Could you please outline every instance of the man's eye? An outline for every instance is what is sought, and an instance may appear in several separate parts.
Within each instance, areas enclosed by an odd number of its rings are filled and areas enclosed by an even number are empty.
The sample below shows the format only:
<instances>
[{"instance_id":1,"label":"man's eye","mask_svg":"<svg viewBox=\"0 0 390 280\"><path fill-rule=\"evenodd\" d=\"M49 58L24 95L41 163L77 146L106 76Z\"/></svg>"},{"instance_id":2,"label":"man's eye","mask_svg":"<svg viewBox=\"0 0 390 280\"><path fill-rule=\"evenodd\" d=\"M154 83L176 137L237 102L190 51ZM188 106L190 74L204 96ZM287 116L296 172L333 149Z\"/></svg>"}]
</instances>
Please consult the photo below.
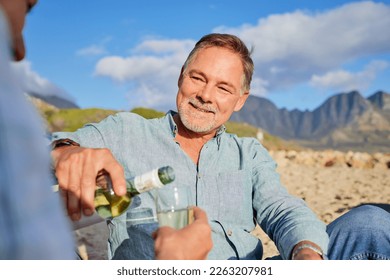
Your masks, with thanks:
<instances>
[{"instance_id":1,"label":"man's eye","mask_svg":"<svg viewBox=\"0 0 390 280\"><path fill-rule=\"evenodd\" d=\"M219 87L219 88L222 92L227 94L230 93L231 93L230 90L224 87Z\"/></svg>"},{"instance_id":2,"label":"man's eye","mask_svg":"<svg viewBox=\"0 0 390 280\"><path fill-rule=\"evenodd\" d=\"M194 80L199 81L203 81L203 79L201 77L195 76L190 77Z\"/></svg>"}]
</instances>

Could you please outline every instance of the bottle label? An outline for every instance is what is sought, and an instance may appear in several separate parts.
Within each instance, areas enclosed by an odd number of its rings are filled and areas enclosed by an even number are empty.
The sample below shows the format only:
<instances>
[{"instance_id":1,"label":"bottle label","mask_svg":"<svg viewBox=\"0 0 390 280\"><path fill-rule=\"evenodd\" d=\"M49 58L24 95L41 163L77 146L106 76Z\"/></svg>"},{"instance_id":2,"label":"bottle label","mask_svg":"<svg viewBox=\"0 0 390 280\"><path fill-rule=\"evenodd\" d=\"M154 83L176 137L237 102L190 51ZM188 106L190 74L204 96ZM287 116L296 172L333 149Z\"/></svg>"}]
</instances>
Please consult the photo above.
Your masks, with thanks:
<instances>
[{"instance_id":1,"label":"bottle label","mask_svg":"<svg viewBox=\"0 0 390 280\"><path fill-rule=\"evenodd\" d=\"M141 193L149 191L155 188L159 188L163 186L163 184L159 178L158 173L158 169L155 169L142 175L136 176L134 179L134 185L140 194Z\"/></svg>"}]
</instances>

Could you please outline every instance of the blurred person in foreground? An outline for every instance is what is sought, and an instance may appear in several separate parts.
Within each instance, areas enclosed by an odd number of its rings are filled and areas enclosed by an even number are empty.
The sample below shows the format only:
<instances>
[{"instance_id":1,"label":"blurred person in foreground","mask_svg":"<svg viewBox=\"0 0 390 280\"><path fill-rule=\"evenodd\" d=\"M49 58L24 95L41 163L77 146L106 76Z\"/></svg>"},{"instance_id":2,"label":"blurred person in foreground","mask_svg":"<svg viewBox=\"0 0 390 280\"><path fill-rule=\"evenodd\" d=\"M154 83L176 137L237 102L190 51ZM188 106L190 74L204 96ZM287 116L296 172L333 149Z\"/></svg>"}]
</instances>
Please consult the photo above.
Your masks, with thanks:
<instances>
[{"instance_id":1,"label":"blurred person in foreground","mask_svg":"<svg viewBox=\"0 0 390 280\"><path fill-rule=\"evenodd\" d=\"M280 253L275 259L390 259L390 214L375 206L366 206L353 209L328 225L319 220L302 199L290 195L281 183L276 170L276 164L264 147L255 138L241 138L226 132L224 124L234 111L240 110L248 97L254 66L248 49L238 37L228 34L208 34L198 41L185 62L178 78L178 90L176 99L177 111L170 111L162 118L148 120L136 114L124 112L109 117L98 123L89 124L74 132L59 132L54 134L52 156L60 188L67 193L66 202L69 216L76 220L80 219L81 211L86 215L92 214L96 175L104 168L112 178L115 192L119 195L125 194L125 178L140 174L159 166L170 165L175 169L177 183L189 186L193 199L192 204L202 208L207 214L211 228L213 245L212 249L207 255L207 259L261 259L263 254L262 242L251 233L257 222L274 242ZM152 193L145 193L136 197L126 213L109 221L109 259L154 259L153 232L159 227L149 216L156 211ZM144 219L132 219L132 212L146 211ZM187 250L192 241L188 239L183 250Z\"/></svg>"},{"instance_id":2,"label":"blurred person in foreground","mask_svg":"<svg viewBox=\"0 0 390 280\"><path fill-rule=\"evenodd\" d=\"M37 4L37 0L0 0L0 134L0 259L73 259L77 258L74 250L75 246L71 228L62 207L63 202L51 191L50 187L53 183L51 179L49 150L45 144L43 125L36 111L27 100L23 92L12 73L10 66L11 60L20 61L25 57L25 47L22 33L27 13ZM178 257L189 259L204 259L212 245L209 227L206 214L201 209L195 208L195 222L186 229L179 231L161 228L161 232L155 232L156 244L156 258L163 258L174 259ZM177 244L186 242L191 239L194 247L185 254L180 249L176 248ZM202 247L196 244L201 239Z\"/></svg>"},{"instance_id":3,"label":"blurred person in foreground","mask_svg":"<svg viewBox=\"0 0 390 280\"><path fill-rule=\"evenodd\" d=\"M0 259L76 259L75 245L71 231L70 225L66 218L61 200L51 190L50 158L45 136L44 127L36 111L27 100L10 67L11 60L20 61L25 57L25 50L22 32L26 14L36 5L37 0L0 0L0 160Z\"/></svg>"}]
</instances>

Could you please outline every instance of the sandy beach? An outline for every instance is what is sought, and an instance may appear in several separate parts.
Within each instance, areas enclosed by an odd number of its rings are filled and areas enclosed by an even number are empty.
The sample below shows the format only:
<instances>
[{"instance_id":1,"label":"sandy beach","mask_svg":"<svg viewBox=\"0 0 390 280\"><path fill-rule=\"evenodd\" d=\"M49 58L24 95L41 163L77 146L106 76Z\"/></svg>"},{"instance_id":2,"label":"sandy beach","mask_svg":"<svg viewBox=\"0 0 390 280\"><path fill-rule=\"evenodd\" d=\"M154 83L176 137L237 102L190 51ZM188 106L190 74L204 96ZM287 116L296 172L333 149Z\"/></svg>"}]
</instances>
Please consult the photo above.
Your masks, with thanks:
<instances>
[{"instance_id":1,"label":"sandy beach","mask_svg":"<svg viewBox=\"0 0 390 280\"><path fill-rule=\"evenodd\" d=\"M281 181L291 194L304 199L308 205L325 223L329 223L352 208L361 204L370 203L390 204L390 170L388 164L390 164L390 154L384 155L380 160L375 159L373 164L370 158L359 155L361 160L357 163L345 162L346 154L342 154L343 160L337 160L340 154L328 156L320 155L321 161L311 159L299 160L299 155L292 156L281 152L272 152L271 154L278 164L278 171L281 176ZM78 242L80 254L83 259L107 259L107 228L104 223L100 223L74 232ZM264 248L264 258L278 254L276 247L264 232L259 228L252 232L262 240Z\"/></svg>"},{"instance_id":2,"label":"sandy beach","mask_svg":"<svg viewBox=\"0 0 390 280\"><path fill-rule=\"evenodd\" d=\"M287 162L277 168L281 176L281 181L290 193L305 200L309 207L316 213L319 218L327 224L354 207L367 203L371 203L390 204L390 169L382 168L355 168L346 166L333 166L329 167L321 166L313 166L291 162ZM264 258L278 254L278 252L272 241L260 230L255 232L263 242L264 248Z\"/></svg>"}]
</instances>

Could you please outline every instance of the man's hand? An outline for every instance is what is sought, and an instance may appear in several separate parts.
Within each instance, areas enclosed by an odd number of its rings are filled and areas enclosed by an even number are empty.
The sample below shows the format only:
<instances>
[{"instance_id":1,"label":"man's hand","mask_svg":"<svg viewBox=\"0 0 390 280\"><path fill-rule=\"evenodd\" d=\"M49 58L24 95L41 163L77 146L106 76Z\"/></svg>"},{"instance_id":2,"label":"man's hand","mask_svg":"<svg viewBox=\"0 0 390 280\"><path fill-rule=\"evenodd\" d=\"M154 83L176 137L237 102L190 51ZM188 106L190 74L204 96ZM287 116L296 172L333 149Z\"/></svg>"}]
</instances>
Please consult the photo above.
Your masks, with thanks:
<instances>
[{"instance_id":1,"label":"man's hand","mask_svg":"<svg viewBox=\"0 0 390 280\"><path fill-rule=\"evenodd\" d=\"M64 146L52 150L52 157L56 175L61 193L65 201L69 217L75 221L80 220L82 210L84 214L88 216L93 214L94 210L94 195L96 187L96 178L99 172L104 170L110 175L113 185L114 192L118 195L124 195L126 192L126 185L123 168L116 160L109 149L98 149L86 148L75 146Z\"/></svg>"},{"instance_id":2,"label":"man's hand","mask_svg":"<svg viewBox=\"0 0 390 280\"><path fill-rule=\"evenodd\" d=\"M152 234L155 241L155 255L156 259L164 259L193 260L197 259L199 260L206 259L208 254L212 247L211 230L210 226L209 226L206 213L198 207L194 207L194 222L184 228L177 230L170 227L162 227Z\"/></svg>"}]
</instances>

